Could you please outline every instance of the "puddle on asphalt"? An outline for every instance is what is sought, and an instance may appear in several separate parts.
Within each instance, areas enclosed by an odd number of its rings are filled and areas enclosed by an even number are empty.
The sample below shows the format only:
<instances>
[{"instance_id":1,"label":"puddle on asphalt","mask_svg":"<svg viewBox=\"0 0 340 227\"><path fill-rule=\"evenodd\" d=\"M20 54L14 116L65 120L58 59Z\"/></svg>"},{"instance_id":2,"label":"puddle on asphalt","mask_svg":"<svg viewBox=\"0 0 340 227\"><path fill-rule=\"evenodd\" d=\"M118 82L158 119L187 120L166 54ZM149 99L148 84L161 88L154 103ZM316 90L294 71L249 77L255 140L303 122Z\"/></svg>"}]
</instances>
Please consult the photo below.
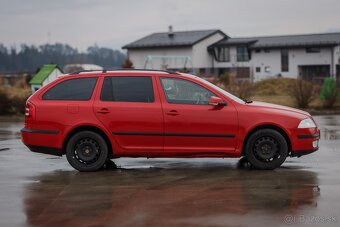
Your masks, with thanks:
<instances>
[{"instance_id":1,"label":"puddle on asphalt","mask_svg":"<svg viewBox=\"0 0 340 227\"><path fill-rule=\"evenodd\" d=\"M12 130L0 130L0 141L2 141L12 139L20 139L21 137L20 132Z\"/></svg>"},{"instance_id":2,"label":"puddle on asphalt","mask_svg":"<svg viewBox=\"0 0 340 227\"><path fill-rule=\"evenodd\" d=\"M0 135L3 135L12 134L12 132L7 130L0 130Z\"/></svg>"},{"instance_id":3,"label":"puddle on asphalt","mask_svg":"<svg viewBox=\"0 0 340 227\"><path fill-rule=\"evenodd\" d=\"M131 170L136 169L145 169L156 168L151 165L137 165L127 166L129 165L125 166L124 165L123 169ZM121 168L123 167L119 166L117 167Z\"/></svg>"},{"instance_id":4,"label":"puddle on asphalt","mask_svg":"<svg viewBox=\"0 0 340 227\"><path fill-rule=\"evenodd\" d=\"M315 116L314 118L317 124L320 128L321 136L321 140L340 140L340 116L338 115L331 115L327 116Z\"/></svg>"},{"instance_id":5,"label":"puddle on asphalt","mask_svg":"<svg viewBox=\"0 0 340 227\"><path fill-rule=\"evenodd\" d=\"M340 140L340 130L336 129L331 129L323 128L325 129L321 129L321 139L326 140Z\"/></svg>"},{"instance_id":6,"label":"puddle on asphalt","mask_svg":"<svg viewBox=\"0 0 340 227\"><path fill-rule=\"evenodd\" d=\"M5 119L0 118L0 141L16 139L20 139L20 130L23 126L23 122L17 121L14 122L8 121Z\"/></svg>"},{"instance_id":7,"label":"puddle on asphalt","mask_svg":"<svg viewBox=\"0 0 340 227\"><path fill-rule=\"evenodd\" d=\"M223 167L210 168L146 169L142 165L142 169L110 171L104 171L93 173L76 173L72 171L59 171L41 175L32 179L34 182L27 184L24 191L24 208L27 218L27 224L34 226L42 226L51 223L57 226L65 224L76 226L82 226L89 222L99 225L113 225L117 223L124 225L136 225L141 222L137 217L143 217L142 222L155 226L174 224L187 220L181 225L192 225L189 220L197 220L201 218L212 220L217 216L225 218L226 224L231 220L250 217L255 214L264 214L267 218L275 221L275 217L290 214L295 216L316 208L320 192L317 174L309 171L292 169L288 171L283 170L263 172L234 169ZM54 197L53 204L49 201ZM54 215L50 215L52 211Z\"/></svg>"}]
</instances>

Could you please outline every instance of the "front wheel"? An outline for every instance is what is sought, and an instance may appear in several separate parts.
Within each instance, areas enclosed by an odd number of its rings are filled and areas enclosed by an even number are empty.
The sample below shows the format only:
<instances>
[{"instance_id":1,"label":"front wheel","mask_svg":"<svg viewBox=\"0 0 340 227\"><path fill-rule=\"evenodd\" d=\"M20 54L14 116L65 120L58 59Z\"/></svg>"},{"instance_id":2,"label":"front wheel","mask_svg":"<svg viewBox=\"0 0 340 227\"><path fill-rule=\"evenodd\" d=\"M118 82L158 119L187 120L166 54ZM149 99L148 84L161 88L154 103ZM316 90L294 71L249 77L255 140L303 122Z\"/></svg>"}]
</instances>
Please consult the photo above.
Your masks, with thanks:
<instances>
[{"instance_id":1,"label":"front wheel","mask_svg":"<svg viewBox=\"0 0 340 227\"><path fill-rule=\"evenodd\" d=\"M249 138L246 144L245 151L245 155L249 162L257 169L268 169L266 170L274 169L280 167L285 160L288 154L288 146L287 142L281 133L275 130L271 129L262 129L253 133Z\"/></svg>"},{"instance_id":2,"label":"front wheel","mask_svg":"<svg viewBox=\"0 0 340 227\"><path fill-rule=\"evenodd\" d=\"M98 134L94 132L90 131L83 131L78 133L71 137L67 144L66 149L66 156L69 163L73 167L79 171L84 172L96 171L103 167L103 166L107 160L108 154L108 147L104 139Z\"/></svg>"}]
</instances>

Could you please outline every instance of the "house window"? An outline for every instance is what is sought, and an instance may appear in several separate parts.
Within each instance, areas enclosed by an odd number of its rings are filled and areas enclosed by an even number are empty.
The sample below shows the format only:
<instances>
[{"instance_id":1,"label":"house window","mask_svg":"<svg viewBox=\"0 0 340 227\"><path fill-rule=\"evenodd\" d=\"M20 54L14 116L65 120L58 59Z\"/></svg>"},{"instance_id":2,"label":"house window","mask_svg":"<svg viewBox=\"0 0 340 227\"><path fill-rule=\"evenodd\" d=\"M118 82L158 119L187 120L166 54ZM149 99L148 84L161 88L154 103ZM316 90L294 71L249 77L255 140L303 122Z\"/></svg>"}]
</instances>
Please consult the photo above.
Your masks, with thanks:
<instances>
[{"instance_id":1,"label":"house window","mask_svg":"<svg viewBox=\"0 0 340 227\"><path fill-rule=\"evenodd\" d=\"M287 49L282 49L281 52L281 71L284 72L288 72L289 70L289 50Z\"/></svg>"},{"instance_id":2,"label":"house window","mask_svg":"<svg viewBox=\"0 0 340 227\"><path fill-rule=\"evenodd\" d=\"M257 49L256 48L255 53L261 53L261 49Z\"/></svg>"},{"instance_id":3,"label":"house window","mask_svg":"<svg viewBox=\"0 0 340 227\"><path fill-rule=\"evenodd\" d=\"M264 53L270 53L270 49L264 49Z\"/></svg>"},{"instance_id":4,"label":"house window","mask_svg":"<svg viewBox=\"0 0 340 227\"><path fill-rule=\"evenodd\" d=\"M306 48L306 53L320 53L321 51L319 47L308 47L310 48Z\"/></svg>"},{"instance_id":5,"label":"house window","mask_svg":"<svg viewBox=\"0 0 340 227\"><path fill-rule=\"evenodd\" d=\"M259 73L261 72L261 67L256 67L256 72Z\"/></svg>"},{"instance_id":6,"label":"house window","mask_svg":"<svg viewBox=\"0 0 340 227\"><path fill-rule=\"evenodd\" d=\"M265 66L265 71L266 73L270 73L271 71L271 70L270 66Z\"/></svg>"},{"instance_id":7,"label":"house window","mask_svg":"<svg viewBox=\"0 0 340 227\"><path fill-rule=\"evenodd\" d=\"M240 62L249 61L249 57L248 48L245 46L240 46L242 47L237 47L237 61Z\"/></svg>"},{"instance_id":8,"label":"house window","mask_svg":"<svg viewBox=\"0 0 340 227\"><path fill-rule=\"evenodd\" d=\"M215 59L220 62L229 62L230 60L230 51L228 47L219 47L215 48Z\"/></svg>"}]
</instances>

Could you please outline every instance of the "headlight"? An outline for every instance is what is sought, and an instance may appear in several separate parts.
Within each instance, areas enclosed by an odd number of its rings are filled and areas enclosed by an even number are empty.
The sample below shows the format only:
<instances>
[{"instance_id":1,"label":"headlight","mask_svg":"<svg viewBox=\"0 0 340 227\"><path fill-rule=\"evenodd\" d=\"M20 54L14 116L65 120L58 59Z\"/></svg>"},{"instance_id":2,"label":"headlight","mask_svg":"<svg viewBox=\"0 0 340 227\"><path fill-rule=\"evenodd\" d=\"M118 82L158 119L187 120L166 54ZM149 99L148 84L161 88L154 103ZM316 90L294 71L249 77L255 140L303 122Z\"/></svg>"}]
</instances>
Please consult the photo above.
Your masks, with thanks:
<instances>
[{"instance_id":1,"label":"headlight","mask_svg":"<svg viewBox=\"0 0 340 227\"><path fill-rule=\"evenodd\" d=\"M313 120L309 118L302 120L298 126L298 128L313 128L317 127Z\"/></svg>"}]
</instances>

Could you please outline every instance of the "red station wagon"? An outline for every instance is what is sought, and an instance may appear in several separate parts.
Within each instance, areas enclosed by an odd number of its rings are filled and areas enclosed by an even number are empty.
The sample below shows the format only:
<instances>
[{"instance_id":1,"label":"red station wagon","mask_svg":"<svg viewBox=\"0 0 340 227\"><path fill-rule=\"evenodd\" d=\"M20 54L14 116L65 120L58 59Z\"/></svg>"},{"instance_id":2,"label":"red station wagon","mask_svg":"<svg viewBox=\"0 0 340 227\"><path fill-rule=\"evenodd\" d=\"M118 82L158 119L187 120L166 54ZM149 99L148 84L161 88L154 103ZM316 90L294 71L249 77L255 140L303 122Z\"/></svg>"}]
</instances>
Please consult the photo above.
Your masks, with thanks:
<instances>
[{"instance_id":1,"label":"red station wagon","mask_svg":"<svg viewBox=\"0 0 340 227\"><path fill-rule=\"evenodd\" d=\"M21 131L23 142L31 151L61 156L65 154L70 164L79 171L96 171L111 159L122 157L146 157L150 158L163 157L227 157L234 158L245 157L256 169L274 169L282 165L287 156L298 157L317 151L320 134L315 122L309 113L296 109L267 103L246 101L240 99L220 88L198 77L192 75L165 71L127 70L80 72L65 75L34 93L27 101L25 115L25 126Z\"/></svg>"}]
</instances>

